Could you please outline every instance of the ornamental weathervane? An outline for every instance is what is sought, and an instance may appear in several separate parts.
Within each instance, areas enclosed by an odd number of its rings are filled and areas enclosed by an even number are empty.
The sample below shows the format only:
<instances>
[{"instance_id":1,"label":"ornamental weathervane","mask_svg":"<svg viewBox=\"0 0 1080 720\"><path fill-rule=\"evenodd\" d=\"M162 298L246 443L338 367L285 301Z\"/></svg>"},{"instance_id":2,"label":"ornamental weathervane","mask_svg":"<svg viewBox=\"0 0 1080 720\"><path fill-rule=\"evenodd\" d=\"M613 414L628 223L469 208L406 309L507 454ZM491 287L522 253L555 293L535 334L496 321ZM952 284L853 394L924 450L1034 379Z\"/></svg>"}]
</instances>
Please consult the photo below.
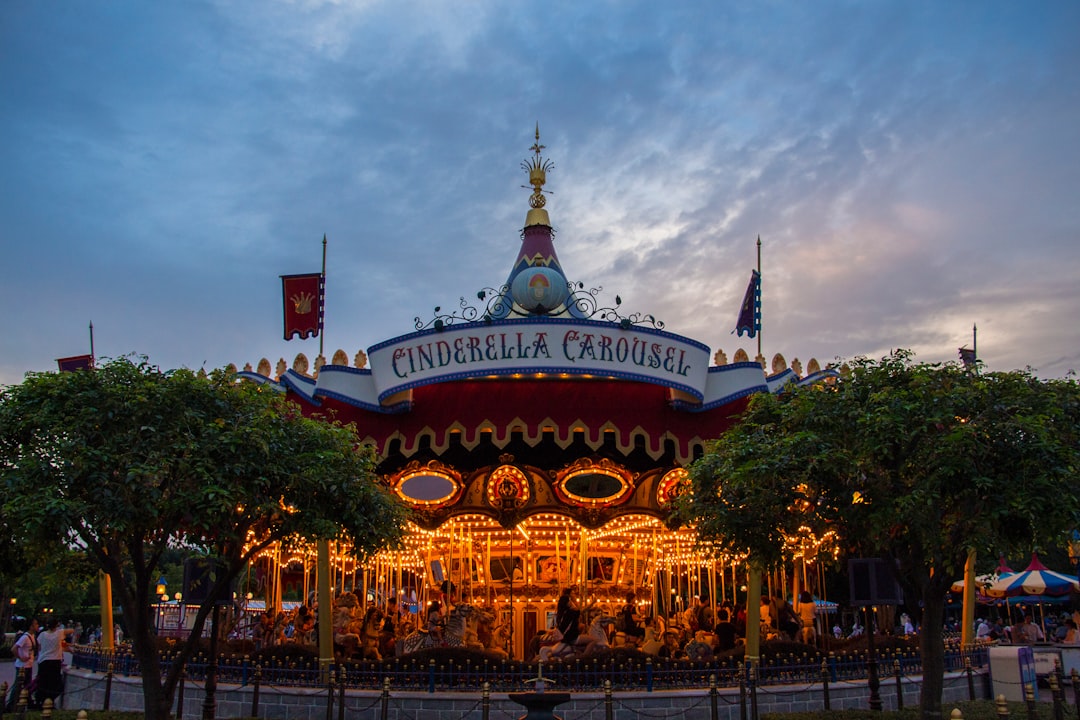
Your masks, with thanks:
<instances>
[{"instance_id":1,"label":"ornamental weathervane","mask_svg":"<svg viewBox=\"0 0 1080 720\"><path fill-rule=\"evenodd\" d=\"M434 307L434 318L425 322L419 317L415 318L416 331L431 328L439 331L457 323L491 322L516 317L564 317L582 320L602 320L624 328L646 325L663 330L664 324L652 315L640 313L622 314L619 309L622 303L621 297L616 294L613 305L602 306L599 297L603 287L585 289L584 283L567 281L553 247L553 231L547 211L545 193L546 173L554 168L554 162L541 156L545 146L540 143L539 127L537 123L534 143L530 148L534 156L521 161L521 167L528 175L530 185L521 187L532 190L525 225L521 233L522 246L507 282L499 288L487 287L475 293L480 305L474 305L461 296L458 309L445 313L441 307Z\"/></svg>"}]
</instances>

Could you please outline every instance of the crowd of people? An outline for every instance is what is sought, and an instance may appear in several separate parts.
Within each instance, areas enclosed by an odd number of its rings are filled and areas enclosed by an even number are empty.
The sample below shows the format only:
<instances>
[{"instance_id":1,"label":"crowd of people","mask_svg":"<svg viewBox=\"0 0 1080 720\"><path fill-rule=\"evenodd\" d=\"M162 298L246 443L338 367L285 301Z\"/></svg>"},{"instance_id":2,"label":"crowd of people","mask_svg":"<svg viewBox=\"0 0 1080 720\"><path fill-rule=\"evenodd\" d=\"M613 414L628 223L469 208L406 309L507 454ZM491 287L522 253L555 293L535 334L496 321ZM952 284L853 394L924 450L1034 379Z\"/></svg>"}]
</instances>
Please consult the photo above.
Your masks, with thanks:
<instances>
[{"instance_id":1,"label":"crowd of people","mask_svg":"<svg viewBox=\"0 0 1080 720\"><path fill-rule=\"evenodd\" d=\"M313 644L315 640L315 628L316 620L314 611L306 605L301 605L291 610L267 611L262 614L254 627L253 634L257 649L261 649L289 643Z\"/></svg>"},{"instance_id":2,"label":"crowd of people","mask_svg":"<svg viewBox=\"0 0 1080 720\"><path fill-rule=\"evenodd\" d=\"M1007 624L1005 618L999 616L995 619L981 618L976 622L975 635L977 640L1006 642L1016 644L1031 644L1046 642L1070 645L1080 645L1080 610L1072 613L1051 614L1044 618L1045 630L1043 626L1035 622L1030 614L1024 613L1013 624Z\"/></svg>"},{"instance_id":3,"label":"crowd of people","mask_svg":"<svg viewBox=\"0 0 1080 720\"><path fill-rule=\"evenodd\" d=\"M680 659L707 659L717 653L732 650L745 642L747 618L745 606L737 608L727 600L714 607L707 597L698 598L684 611L665 617L641 615L635 593L627 593L624 604L616 611L606 636L586 635L586 629L598 612L593 605L581 607L575 595L576 587L563 589L557 605L553 627L538 635L527 652L528 656L559 657L573 654L588 655L598 644L632 648L663 658ZM784 599L762 596L758 631L763 640L778 639L813 644L817 642L816 605L809 593L801 593L795 607Z\"/></svg>"}]
</instances>

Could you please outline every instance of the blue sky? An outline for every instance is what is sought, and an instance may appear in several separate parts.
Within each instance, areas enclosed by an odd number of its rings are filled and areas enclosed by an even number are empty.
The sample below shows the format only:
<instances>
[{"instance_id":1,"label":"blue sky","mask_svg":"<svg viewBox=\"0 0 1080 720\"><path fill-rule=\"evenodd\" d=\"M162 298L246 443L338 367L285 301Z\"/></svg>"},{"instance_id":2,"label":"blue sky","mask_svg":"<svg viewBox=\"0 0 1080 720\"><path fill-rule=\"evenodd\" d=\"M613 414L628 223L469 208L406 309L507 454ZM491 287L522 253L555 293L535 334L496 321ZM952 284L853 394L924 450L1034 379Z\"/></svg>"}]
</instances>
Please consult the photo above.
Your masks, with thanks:
<instances>
[{"instance_id":1,"label":"blue sky","mask_svg":"<svg viewBox=\"0 0 1080 720\"><path fill-rule=\"evenodd\" d=\"M731 334L760 236L763 244L764 354L825 361L909 347L926 361L953 360L977 323L979 354L991 369L1032 368L1054 378L1080 367L1080 8L1076 2L304 2L96 2L8 0L0 4L0 253L0 383L18 383L26 371L55 369L54 358L86 352L91 320L99 358L141 353L163 367L212 367L317 354L318 340L283 342L279 275L319 270L323 233L328 237L326 355L341 347L348 353L413 330L413 321L505 280L518 247L529 195L522 170L537 122L554 167L547 186L558 255L569 278L621 296L625 310L655 314L671 330L728 352L756 346Z\"/></svg>"}]
</instances>

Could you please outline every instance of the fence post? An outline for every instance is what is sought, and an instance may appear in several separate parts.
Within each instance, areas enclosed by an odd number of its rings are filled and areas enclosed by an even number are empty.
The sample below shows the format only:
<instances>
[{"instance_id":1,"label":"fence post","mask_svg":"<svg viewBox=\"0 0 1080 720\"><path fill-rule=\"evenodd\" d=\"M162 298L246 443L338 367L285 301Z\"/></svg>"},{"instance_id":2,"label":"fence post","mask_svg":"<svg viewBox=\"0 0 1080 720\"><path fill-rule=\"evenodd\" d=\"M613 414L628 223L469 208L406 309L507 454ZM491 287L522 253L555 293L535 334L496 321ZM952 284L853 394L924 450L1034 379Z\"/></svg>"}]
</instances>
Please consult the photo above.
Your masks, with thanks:
<instances>
[{"instance_id":1,"label":"fence post","mask_svg":"<svg viewBox=\"0 0 1080 720\"><path fill-rule=\"evenodd\" d=\"M610 679L606 679L604 682L605 710L605 716L606 720L613 720L613 709L612 684Z\"/></svg>"},{"instance_id":2,"label":"fence post","mask_svg":"<svg viewBox=\"0 0 1080 720\"><path fill-rule=\"evenodd\" d=\"M739 680L740 702L740 720L747 720L748 715L747 710L747 698L746 675L743 663L739 663Z\"/></svg>"},{"instance_id":3,"label":"fence post","mask_svg":"<svg viewBox=\"0 0 1080 720\"><path fill-rule=\"evenodd\" d=\"M711 715L711 720L718 720L718 700L717 677L715 674L709 675L709 683L710 687L709 691Z\"/></svg>"},{"instance_id":4,"label":"fence post","mask_svg":"<svg viewBox=\"0 0 1080 720\"><path fill-rule=\"evenodd\" d=\"M2 719L6 704L9 687L7 682L0 683L0 719ZM16 674L18 675L18 670L16 670Z\"/></svg>"},{"instance_id":5,"label":"fence post","mask_svg":"<svg viewBox=\"0 0 1080 720\"><path fill-rule=\"evenodd\" d=\"M105 695L104 697L103 710L107 712L110 708L111 689L113 676L114 666L113 662L109 662L107 666L106 677Z\"/></svg>"},{"instance_id":6,"label":"fence post","mask_svg":"<svg viewBox=\"0 0 1080 720\"><path fill-rule=\"evenodd\" d=\"M831 710L830 689L829 690L830 678L830 673L827 661L823 658L821 665L821 676L823 688L823 704L824 710L828 711Z\"/></svg>"},{"instance_id":7,"label":"fence post","mask_svg":"<svg viewBox=\"0 0 1080 720\"><path fill-rule=\"evenodd\" d=\"M896 659L893 666L896 683L897 699L897 710L903 710L904 708L903 690L902 679L902 671L900 661Z\"/></svg>"},{"instance_id":8,"label":"fence post","mask_svg":"<svg viewBox=\"0 0 1080 720\"><path fill-rule=\"evenodd\" d=\"M647 692L653 692L654 676L654 670L652 658L651 656L646 658L646 686Z\"/></svg>"},{"instance_id":9,"label":"fence post","mask_svg":"<svg viewBox=\"0 0 1080 720\"><path fill-rule=\"evenodd\" d=\"M490 682L484 681L482 688L482 720L489 720L490 708Z\"/></svg>"},{"instance_id":10,"label":"fence post","mask_svg":"<svg viewBox=\"0 0 1080 720\"><path fill-rule=\"evenodd\" d=\"M950 720L963 720L963 715L962 711L958 708L954 708L950 714Z\"/></svg>"},{"instance_id":11,"label":"fence post","mask_svg":"<svg viewBox=\"0 0 1080 720\"><path fill-rule=\"evenodd\" d=\"M965 657L964 660L969 693L969 701L975 701L976 697L975 685L973 672L973 668L970 657Z\"/></svg>"},{"instance_id":12,"label":"fence post","mask_svg":"<svg viewBox=\"0 0 1080 720\"><path fill-rule=\"evenodd\" d=\"M54 704L53 700L50 698L46 698L43 703L40 716L42 720L51 720L53 712Z\"/></svg>"},{"instance_id":13,"label":"fence post","mask_svg":"<svg viewBox=\"0 0 1080 720\"><path fill-rule=\"evenodd\" d=\"M1024 684L1024 695L1028 713L1029 720L1037 720L1037 713L1035 697L1034 685L1030 683Z\"/></svg>"},{"instance_id":14,"label":"fence post","mask_svg":"<svg viewBox=\"0 0 1080 720\"><path fill-rule=\"evenodd\" d=\"M1009 710L1007 701L1004 694L999 694L995 700L997 718L1000 720L1008 720L1009 716Z\"/></svg>"},{"instance_id":15,"label":"fence post","mask_svg":"<svg viewBox=\"0 0 1080 720\"><path fill-rule=\"evenodd\" d=\"M384 677L383 685L383 689L381 697L381 720L387 720L388 714L388 705L390 693L390 686L391 682L389 677Z\"/></svg>"},{"instance_id":16,"label":"fence post","mask_svg":"<svg viewBox=\"0 0 1080 720\"><path fill-rule=\"evenodd\" d=\"M1080 720L1080 672L1077 668L1073 668L1071 672L1071 679L1074 692L1074 703L1077 709L1078 720Z\"/></svg>"},{"instance_id":17,"label":"fence post","mask_svg":"<svg viewBox=\"0 0 1080 720\"><path fill-rule=\"evenodd\" d=\"M337 673L339 703L338 704L338 720L345 720L345 702L346 678L345 671L343 666L338 666Z\"/></svg>"},{"instance_id":18,"label":"fence post","mask_svg":"<svg viewBox=\"0 0 1080 720\"><path fill-rule=\"evenodd\" d=\"M183 720L184 714L184 693L186 674L186 662L181 668L180 677L178 682L177 703L176 713L178 720Z\"/></svg>"},{"instance_id":19,"label":"fence post","mask_svg":"<svg viewBox=\"0 0 1080 720\"><path fill-rule=\"evenodd\" d=\"M1053 714L1054 720L1064 720L1064 711L1062 703L1061 690L1057 677L1058 667L1048 675L1048 681L1053 700Z\"/></svg>"},{"instance_id":20,"label":"fence post","mask_svg":"<svg viewBox=\"0 0 1080 720\"><path fill-rule=\"evenodd\" d=\"M333 713L335 690L335 673L331 671L327 673L327 689L326 712L325 716L326 720L333 720Z\"/></svg>"},{"instance_id":21,"label":"fence post","mask_svg":"<svg viewBox=\"0 0 1080 720\"><path fill-rule=\"evenodd\" d=\"M253 681L253 689L251 715L253 717L258 717L259 707L259 700L262 670L261 664L256 664Z\"/></svg>"},{"instance_id":22,"label":"fence post","mask_svg":"<svg viewBox=\"0 0 1080 720\"><path fill-rule=\"evenodd\" d=\"M748 663L749 677L749 683L751 710L751 720L759 720L759 711L757 697L757 688L756 690L758 676L757 666L752 662Z\"/></svg>"},{"instance_id":23,"label":"fence post","mask_svg":"<svg viewBox=\"0 0 1080 720\"><path fill-rule=\"evenodd\" d=\"M432 657L429 662L428 683L428 692L434 695L435 691L435 661Z\"/></svg>"}]
</instances>

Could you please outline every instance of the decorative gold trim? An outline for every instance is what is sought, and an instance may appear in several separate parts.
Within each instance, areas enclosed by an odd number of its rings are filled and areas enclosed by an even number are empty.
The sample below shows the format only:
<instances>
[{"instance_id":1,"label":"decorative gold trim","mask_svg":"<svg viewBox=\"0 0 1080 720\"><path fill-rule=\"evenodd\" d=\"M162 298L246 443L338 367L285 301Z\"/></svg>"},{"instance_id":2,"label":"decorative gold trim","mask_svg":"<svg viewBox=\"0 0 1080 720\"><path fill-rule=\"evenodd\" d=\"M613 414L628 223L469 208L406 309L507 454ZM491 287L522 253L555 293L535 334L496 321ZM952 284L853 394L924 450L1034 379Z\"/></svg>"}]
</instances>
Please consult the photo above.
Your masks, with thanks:
<instances>
[{"instance_id":1,"label":"decorative gold trim","mask_svg":"<svg viewBox=\"0 0 1080 720\"><path fill-rule=\"evenodd\" d=\"M398 496L409 505L415 508L429 510L441 508L455 503L463 493L465 487L460 473L435 459L423 464L417 461L410 462L401 470L388 478L388 482ZM407 495L403 492L403 486L408 480L422 476L432 476L444 479L451 484L452 488L451 492L440 498L432 500L420 500Z\"/></svg>"},{"instance_id":2,"label":"decorative gold trim","mask_svg":"<svg viewBox=\"0 0 1080 720\"><path fill-rule=\"evenodd\" d=\"M670 503L680 492L680 486L689 480L689 474L686 469L679 467L671 470L664 474L657 485L656 501L659 506L663 507Z\"/></svg>"},{"instance_id":3,"label":"decorative gold trim","mask_svg":"<svg viewBox=\"0 0 1080 720\"><path fill-rule=\"evenodd\" d=\"M513 500L518 508L527 503L531 496L531 492L528 477L522 470L513 465L503 464L491 471L486 480L485 496L488 503L495 508L503 508L505 500Z\"/></svg>"},{"instance_id":4,"label":"decorative gold trim","mask_svg":"<svg viewBox=\"0 0 1080 720\"><path fill-rule=\"evenodd\" d=\"M634 491L634 473L606 458L596 459L582 458L555 473L555 480L552 486L554 491L561 501L579 507L591 507L617 505L628 499ZM568 481L585 474L598 474L613 478L619 483L619 490L612 494L601 498L594 498L577 495L567 488Z\"/></svg>"}]
</instances>

